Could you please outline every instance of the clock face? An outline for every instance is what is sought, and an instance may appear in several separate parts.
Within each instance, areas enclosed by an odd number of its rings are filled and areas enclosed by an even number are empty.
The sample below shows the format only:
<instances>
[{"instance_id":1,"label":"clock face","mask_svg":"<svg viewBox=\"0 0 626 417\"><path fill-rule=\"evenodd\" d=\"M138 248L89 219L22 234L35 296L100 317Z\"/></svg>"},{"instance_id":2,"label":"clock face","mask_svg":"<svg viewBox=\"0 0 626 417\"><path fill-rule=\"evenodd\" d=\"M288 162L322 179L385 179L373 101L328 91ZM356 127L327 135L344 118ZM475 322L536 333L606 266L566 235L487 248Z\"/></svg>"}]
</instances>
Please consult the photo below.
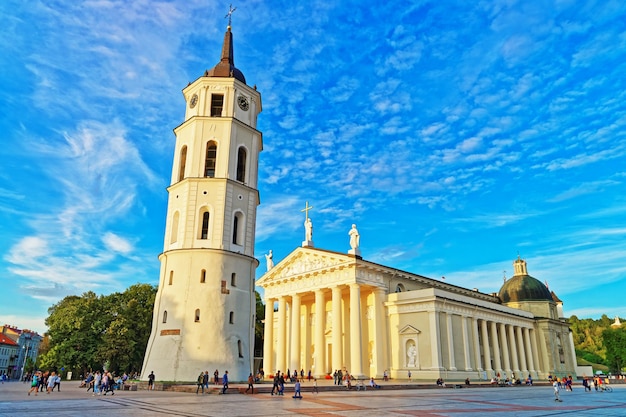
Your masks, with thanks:
<instances>
[{"instance_id":1,"label":"clock face","mask_svg":"<svg viewBox=\"0 0 626 417\"><path fill-rule=\"evenodd\" d=\"M199 95L195 94L191 97L190 102L190 108L194 108L196 105L198 101L198 96Z\"/></svg>"},{"instance_id":2,"label":"clock face","mask_svg":"<svg viewBox=\"0 0 626 417\"><path fill-rule=\"evenodd\" d=\"M238 96L237 101L237 102L239 106L242 110L247 111L249 107L249 103L247 98L243 96Z\"/></svg>"}]
</instances>

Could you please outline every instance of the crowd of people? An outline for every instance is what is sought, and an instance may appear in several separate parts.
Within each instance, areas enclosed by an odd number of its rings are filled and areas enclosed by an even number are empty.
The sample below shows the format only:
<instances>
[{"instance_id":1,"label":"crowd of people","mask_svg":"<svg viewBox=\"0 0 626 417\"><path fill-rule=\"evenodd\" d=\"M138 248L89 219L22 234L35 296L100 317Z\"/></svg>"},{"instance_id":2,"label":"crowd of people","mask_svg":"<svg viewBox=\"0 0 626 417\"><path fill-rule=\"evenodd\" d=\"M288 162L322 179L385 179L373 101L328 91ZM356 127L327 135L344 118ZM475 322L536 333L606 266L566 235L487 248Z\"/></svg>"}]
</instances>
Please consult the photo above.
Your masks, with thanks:
<instances>
[{"instance_id":1,"label":"crowd of people","mask_svg":"<svg viewBox=\"0 0 626 417\"><path fill-rule=\"evenodd\" d=\"M37 372L27 374L24 380L31 382L30 388L28 392L29 397L33 392L35 396L40 392L45 392L49 395L56 388L58 393L60 391L61 379L60 375L53 371L52 372L48 371L44 372L40 371L35 371Z\"/></svg>"},{"instance_id":2,"label":"crowd of people","mask_svg":"<svg viewBox=\"0 0 626 417\"><path fill-rule=\"evenodd\" d=\"M124 385L128 384L131 377L125 373L118 376L109 371L98 371L87 373L86 378L82 379L80 387L92 392L93 396L100 395L115 394L115 390L123 389ZM302 382L313 379L312 393L319 393L317 379L312 376L310 370L305 378L304 370L290 372L289 370L285 373L278 371L272 376L272 386L271 395L283 396L286 382L293 383L293 398L302 399ZM35 371L24 376L23 381L31 383L28 395L44 392L51 394L55 389L60 393L61 377L56 371ZM346 389L351 389L355 380L357 390L366 389L365 381L355 378L345 368L336 370L332 373L333 385L345 385ZM561 401L560 391L573 391L574 380L571 375L566 377L554 377L550 374L547 379L554 389L555 401ZM608 386L609 382L608 378L600 376L583 377L582 384L585 392L610 390ZM530 374L524 381L512 374L511 378L501 378L498 373L490 382L495 385L533 385L533 380ZM201 371L198 376L196 394L209 392L210 375L208 371ZM222 384L221 394L225 394L229 388L229 374L226 370L220 379L220 372L216 369L213 375L213 383L217 385ZM247 379L248 386L244 393L254 394L254 383L262 381L265 375L261 368L255 376L251 372ZM152 371L148 377L148 390L154 390L156 376ZM372 377L369 381L369 387L375 389L382 388ZM446 382L441 378L437 378L436 385L440 387L446 387ZM466 386L470 385L469 377L465 381ZM139 378L136 373L133 378ZM385 377L389 378L386 370Z\"/></svg>"}]
</instances>

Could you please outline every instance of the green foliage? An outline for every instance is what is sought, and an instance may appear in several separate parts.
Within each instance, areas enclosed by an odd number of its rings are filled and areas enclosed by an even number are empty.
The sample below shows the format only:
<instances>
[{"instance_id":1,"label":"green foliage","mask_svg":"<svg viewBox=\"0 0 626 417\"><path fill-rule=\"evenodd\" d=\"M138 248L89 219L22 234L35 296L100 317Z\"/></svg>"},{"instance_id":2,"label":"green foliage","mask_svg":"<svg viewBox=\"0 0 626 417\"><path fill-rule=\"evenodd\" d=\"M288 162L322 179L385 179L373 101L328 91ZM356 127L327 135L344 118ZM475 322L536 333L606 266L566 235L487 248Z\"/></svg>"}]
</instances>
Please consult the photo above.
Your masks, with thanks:
<instances>
[{"instance_id":1,"label":"green foliage","mask_svg":"<svg viewBox=\"0 0 626 417\"><path fill-rule=\"evenodd\" d=\"M603 320L585 319L580 320L575 316L571 316L569 320L570 326L572 331L575 348L577 352L577 357L585 357L583 356L602 358L599 362L589 359L590 362L603 363L606 356L606 351L602 342L602 334L603 330L610 326L611 322L609 320L608 326L604 324ZM581 356L579 352L583 354Z\"/></svg>"},{"instance_id":2,"label":"green foliage","mask_svg":"<svg viewBox=\"0 0 626 417\"><path fill-rule=\"evenodd\" d=\"M617 328L611 328L604 330L602 334L604 343L606 347L606 361L610 372L619 374L626 363L626 329L619 327Z\"/></svg>"},{"instance_id":3,"label":"green foliage","mask_svg":"<svg viewBox=\"0 0 626 417\"><path fill-rule=\"evenodd\" d=\"M576 349L576 354L577 358L581 359L589 363L598 364L603 364L605 360L604 358L596 354L582 350Z\"/></svg>"},{"instance_id":4,"label":"green foliage","mask_svg":"<svg viewBox=\"0 0 626 417\"><path fill-rule=\"evenodd\" d=\"M98 296L91 291L79 296L69 296L49 308L46 323L49 329L49 343L48 350L40 356L40 368L45 369L59 369L64 366L67 371L73 371L76 376L90 370L102 369L104 363L109 363L111 371L122 372L129 372L141 369L146 345L150 334L154 301L156 293L156 287L146 284L135 284L122 293L115 293L105 296Z\"/></svg>"},{"instance_id":5,"label":"green foliage","mask_svg":"<svg viewBox=\"0 0 626 417\"><path fill-rule=\"evenodd\" d=\"M256 303L256 311L255 334L255 344L254 351L262 351L263 347L264 329L263 323L265 316L265 306L262 302L260 295L257 291L255 291Z\"/></svg>"},{"instance_id":6,"label":"green foliage","mask_svg":"<svg viewBox=\"0 0 626 417\"><path fill-rule=\"evenodd\" d=\"M614 321L605 314L599 320L589 319L579 319L575 316L571 316L569 321L573 336L576 351L576 355L580 364L592 364L596 370L609 371L613 373L619 373L626 363L626 338L622 338L626 330L624 327L612 328Z\"/></svg>"}]
</instances>

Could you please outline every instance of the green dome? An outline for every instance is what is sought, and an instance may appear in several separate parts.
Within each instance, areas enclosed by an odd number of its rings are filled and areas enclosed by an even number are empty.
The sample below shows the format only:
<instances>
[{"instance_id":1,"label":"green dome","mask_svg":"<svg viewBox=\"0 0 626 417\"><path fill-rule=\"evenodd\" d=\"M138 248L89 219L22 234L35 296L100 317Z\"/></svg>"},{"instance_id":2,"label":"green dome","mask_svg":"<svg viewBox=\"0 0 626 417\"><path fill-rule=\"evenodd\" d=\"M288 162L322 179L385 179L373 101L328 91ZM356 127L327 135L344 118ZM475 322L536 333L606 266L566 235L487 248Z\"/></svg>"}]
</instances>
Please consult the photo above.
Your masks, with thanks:
<instances>
[{"instance_id":1,"label":"green dome","mask_svg":"<svg viewBox=\"0 0 626 417\"><path fill-rule=\"evenodd\" d=\"M515 275L506 281L501 288L498 295L502 302L502 303L532 301L553 301L553 298L547 286L535 278L528 275Z\"/></svg>"}]
</instances>

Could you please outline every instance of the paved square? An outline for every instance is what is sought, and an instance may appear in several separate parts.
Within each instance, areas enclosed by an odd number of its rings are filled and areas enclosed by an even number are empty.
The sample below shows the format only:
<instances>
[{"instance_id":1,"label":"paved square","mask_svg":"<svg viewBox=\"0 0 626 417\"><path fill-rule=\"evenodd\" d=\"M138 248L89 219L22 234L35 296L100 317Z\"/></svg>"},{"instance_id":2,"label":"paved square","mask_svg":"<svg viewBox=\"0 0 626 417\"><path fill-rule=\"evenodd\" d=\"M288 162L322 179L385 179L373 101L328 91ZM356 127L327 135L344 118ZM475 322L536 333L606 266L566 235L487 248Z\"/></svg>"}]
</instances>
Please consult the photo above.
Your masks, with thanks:
<instances>
[{"instance_id":1,"label":"paved square","mask_svg":"<svg viewBox=\"0 0 626 417\"><path fill-rule=\"evenodd\" d=\"M325 391L322 385L320 394L310 393L311 386L305 386L302 400L292 399L293 386L286 386L285 396L271 396L267 393L245 395L237 393L233 384L229 394L225 395L153 391L119 391L113 396L95 396L77 387L77 382L63 382L62 391L49 394L41 393L37 396L27 396L28 385L15 382L0 384L0 416L77 416L113 416L120 417L175 416L191 417L206 416L359 416L413 416L436 417L467 416L471 417L508 416L557 416L570 415L579 417L626 416L626 385L614 385L612 393L585 393L579 385L572 392L561 391L562 403L555 402L551 386L491 388L435 389L428 387L421 389L388 389L360 391Z\"/></svg>"}]
</instances>

